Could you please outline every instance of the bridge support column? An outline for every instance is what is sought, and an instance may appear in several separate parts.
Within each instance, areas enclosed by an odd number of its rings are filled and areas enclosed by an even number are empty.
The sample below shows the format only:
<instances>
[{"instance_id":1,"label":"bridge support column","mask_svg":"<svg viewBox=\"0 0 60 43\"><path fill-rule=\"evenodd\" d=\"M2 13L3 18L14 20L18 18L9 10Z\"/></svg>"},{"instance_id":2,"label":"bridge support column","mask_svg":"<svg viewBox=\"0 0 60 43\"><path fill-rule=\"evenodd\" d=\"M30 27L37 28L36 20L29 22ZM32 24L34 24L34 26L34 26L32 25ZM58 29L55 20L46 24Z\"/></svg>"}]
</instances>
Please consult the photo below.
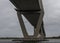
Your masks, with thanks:
<instances>
[{"instance_id":1,"label":"bridge support column","mask_svg":"<svg viewBox=\"0 0 60 43\"><path fill-rule=\"evenodd\" d=\"M19 10L17 9L16 9L19 22L23 33L24 38L32 39L35 38L39 38L37 39L44 38L41 36L44 36L43 29L44 28L42 24L43 22L43 14L44 16L43 12L40 11L34 12L35 11L31 12L25 12L27 11L23 12ZM34 35L33 36L29 36L26 30L24 22L21 15L23 15L24 14L29 14L27 15L32 14L40 14L40 16L39 16L37 24L34 30ZM41 32L40 33L40 31L41 31Z\"/></svg>"}]
</instances>

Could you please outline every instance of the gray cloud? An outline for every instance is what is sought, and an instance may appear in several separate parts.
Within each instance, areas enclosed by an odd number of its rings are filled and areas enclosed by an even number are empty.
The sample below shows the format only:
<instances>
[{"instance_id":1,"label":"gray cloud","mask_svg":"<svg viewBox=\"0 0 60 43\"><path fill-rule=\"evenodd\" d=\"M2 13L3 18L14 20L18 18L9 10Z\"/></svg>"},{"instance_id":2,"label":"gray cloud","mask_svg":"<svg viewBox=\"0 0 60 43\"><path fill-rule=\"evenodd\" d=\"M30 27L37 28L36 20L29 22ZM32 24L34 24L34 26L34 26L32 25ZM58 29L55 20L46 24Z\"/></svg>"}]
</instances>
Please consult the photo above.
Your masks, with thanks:
<instances>
[{"instance_id":1,"label":"gray cloud","mask_svg":"<svg viewBox=\"0 0 60 43\"><path fill-rule=\"evenodd\" d=\"M22 35L22 34L20 26L17 18L16 11L14 9L15 7L8 1L10 0L0 0L1 4L0 2L0 37L14 37L12 36L17 37L23 36Z\"/></svg>"},{"instance_id":2,"label":"gray cloud","mask_svg":"<svg viewBox=\"0 0 60 43\"><path fill-rule=\"evenodd\" d=\"M59 27L60 29L60 0L43 0L44 4L45 16L44 15L45 28L47 35L48 36L56 36L60 35L59 29L60 31Z\"/></svg>"}]
</instances>

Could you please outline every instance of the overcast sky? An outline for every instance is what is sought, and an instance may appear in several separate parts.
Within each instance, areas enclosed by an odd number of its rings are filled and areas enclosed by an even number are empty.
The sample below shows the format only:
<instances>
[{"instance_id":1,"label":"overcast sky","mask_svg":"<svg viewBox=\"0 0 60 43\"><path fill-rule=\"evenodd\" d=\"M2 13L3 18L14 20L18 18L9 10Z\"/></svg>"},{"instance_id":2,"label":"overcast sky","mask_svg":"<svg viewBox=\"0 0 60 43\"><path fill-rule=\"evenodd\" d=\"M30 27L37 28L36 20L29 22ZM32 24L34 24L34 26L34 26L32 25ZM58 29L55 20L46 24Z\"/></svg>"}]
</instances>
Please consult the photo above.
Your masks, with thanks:
<instances>
[{"instance_id":1,"label":"overcast sky","mask_svg":"<svg viewBox=\"0 0 60 43\"><path fill-rule=\"evenodd\" d=\"M23 36L22 33L18 20L16 13L17 12L13 9L15 8L9 0L0 0L0 37L18 37ZM44 19L44 25L45 31L47 36L59 36L60 34L60 0L43 0L44 12L45 12ZM24 17L25 23L27 26L26 28L32 28L32 29L27 29L29 30L29 34L33 34L33 32L31 31L33 31L33 27L27 22L27 19L26 21ZM29 26L30 26L31 27L29 27Z\"/></svg>"}]
</instances>

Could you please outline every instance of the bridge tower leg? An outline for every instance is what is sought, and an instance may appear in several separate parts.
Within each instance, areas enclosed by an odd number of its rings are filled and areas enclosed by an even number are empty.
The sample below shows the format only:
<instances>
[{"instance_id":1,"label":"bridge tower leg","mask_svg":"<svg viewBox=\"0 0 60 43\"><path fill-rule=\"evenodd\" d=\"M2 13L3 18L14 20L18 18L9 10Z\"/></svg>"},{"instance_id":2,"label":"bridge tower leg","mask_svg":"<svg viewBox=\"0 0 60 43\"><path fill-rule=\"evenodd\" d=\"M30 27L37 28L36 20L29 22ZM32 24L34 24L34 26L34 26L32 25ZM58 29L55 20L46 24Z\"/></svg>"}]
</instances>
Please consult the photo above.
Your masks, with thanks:
<instances>
[{"instance_id":1,"label":"bridge tower leg","mask_svg":"<svg viewBox=\"0 0 60 43\"><path fill-rule=\"evenodd\" d=\"M21 11L17 9L16 8L17 14L19 21L23 34L24 38L28 39L26 40L31 39L43 39L45 37L45 33L43 21L43 17L44 13L41 11L29 12L24 11L24 12ZM39 16L37 24L35 29L34 30L34 35L33 36L29 36L26 30L24 22L22 18L23 13L24 14L40 14L40 16Z\"/></svg>"}]
</instances>

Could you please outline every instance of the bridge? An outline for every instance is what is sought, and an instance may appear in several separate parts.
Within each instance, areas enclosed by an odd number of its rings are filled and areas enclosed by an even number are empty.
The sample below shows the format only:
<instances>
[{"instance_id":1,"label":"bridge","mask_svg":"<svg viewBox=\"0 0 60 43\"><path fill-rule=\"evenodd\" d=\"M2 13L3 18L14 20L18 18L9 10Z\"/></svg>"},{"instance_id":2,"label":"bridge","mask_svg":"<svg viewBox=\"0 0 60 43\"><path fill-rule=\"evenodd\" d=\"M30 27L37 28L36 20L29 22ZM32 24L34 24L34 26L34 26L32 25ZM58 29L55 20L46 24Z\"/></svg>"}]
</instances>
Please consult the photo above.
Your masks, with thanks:
<instances>
[{"instance_id":1,"label":"bridge","mask_svg":"<svg viewBox=\"0 0 60 43\"><path fill-rule=\"evenodd\" d=\"M16 9L18 19L23 33L24 38L20 38L20 40L43 40L45 37L46 36L44 28L44 21L43 23L44 11L42 1L43 0L10 0L12 3L16 8L15 11ZM24 22L22 18L22 15L27 19L32 26L34 26L34 35L28 35L27 30L26 32L26 28Z\"/></svg>"}]
</instances>

